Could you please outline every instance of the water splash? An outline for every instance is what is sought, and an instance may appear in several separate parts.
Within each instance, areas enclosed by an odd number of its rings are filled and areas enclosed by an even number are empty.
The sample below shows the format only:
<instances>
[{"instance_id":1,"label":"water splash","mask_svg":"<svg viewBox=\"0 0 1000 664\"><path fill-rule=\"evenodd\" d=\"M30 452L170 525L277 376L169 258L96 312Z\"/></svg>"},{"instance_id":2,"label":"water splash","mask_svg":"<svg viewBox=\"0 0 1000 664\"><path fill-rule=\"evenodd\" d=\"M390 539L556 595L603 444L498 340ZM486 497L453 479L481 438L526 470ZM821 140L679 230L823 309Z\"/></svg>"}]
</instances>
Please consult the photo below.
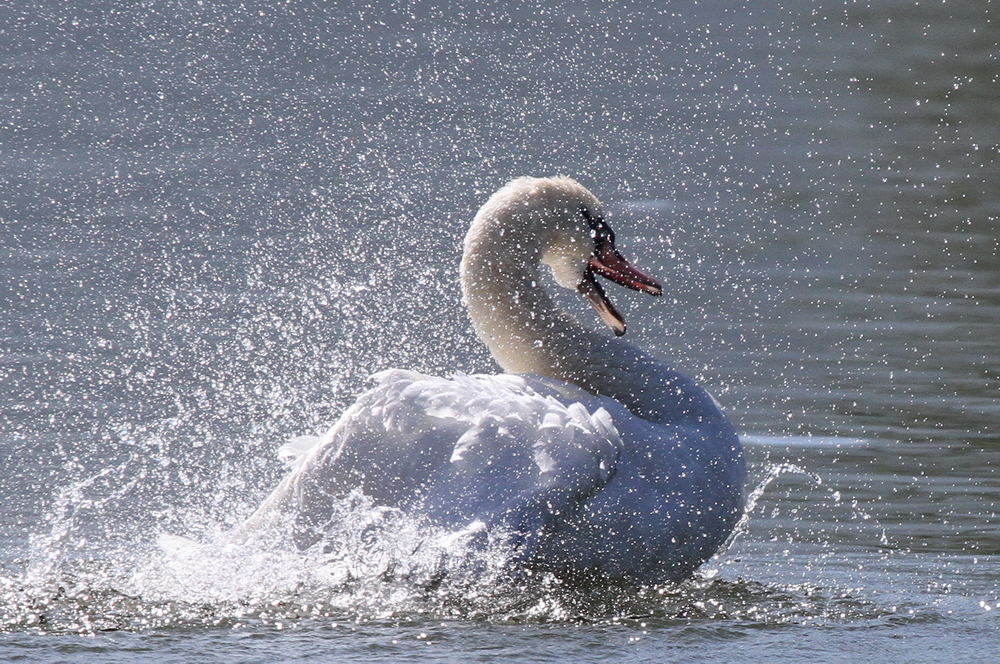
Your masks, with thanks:
<instances>
[{"instance_id":1,"label":"water splash","mask_svg":"<svg viewBox=\"0 0 1000 664\"><path fill-rule=\"evenodd\" d=\"M80 532L79 519L86 512L101 514L111 505L121 500L145 479L145 474L132 472L132 464L126 463L106 468L88 478L74 482L57 491L54 502L43 523L47 526L47 531L31 536L31 553L25 581L30 586L37 586L56 576L69 558L72 551L84 549L88 543L86 536ZM101 497L95 497L92 492L101 484L115 486L112 491Z\"/></svg>"},{"instance_id":2,"label":"water splash","mask_svg":"<svg viewBox=\"0 0 1000 664\"><path fill-rule=\"evenodd\" d=\"M221 524L197 541L176 535L145 533L145 540L129 546L113 546L108 542L84 542L80 525L98 515L106 515L134 499L143 478L130 476L134 463L106 468L59 491L47 523L50 532L36 538L33 558L25 575L0 576L0 631L95 633L104 630L142 631L167 627L192 626L232 629L281 629L285 626L408 619L482 619L507 622L588 622L627 623L733 619L769 623L883 619L885 611L847 591L830 590L806 584L785 586L746 580L726 581L709 571L686 582L639 589L603 583L573 585L543 573L514 579L505 566L508 550L450 538L401 512L378 507L359 494L350 495L340 503L337 536L300 553L280 531L244 544L234 544ZM775 464L748 497L748 516L770 484L784 473L805 474L818 483L817 476L791 464Z\"/></svg>"},{"instance_id":3,"label":"water splash","mask_svg":"<svg viewBox=\"0 0 1000 664\"><path fill-rule=\"evenodd\" d=\"M716 559L721 556L730 548L737 538L746 533L749 527L751 516L756 507L759 500L774 481L783 474L788 473L804 475L810 478L817 486L822 485L822 478L817 474L790 463L770 464L764 477L752 491L748 494L743 514L731 533L715 556Z\"/></svg>"},{"instance_id":4,"label":"water splash","mask_svg":"<svg viewBox=\"0 0 1000 664\"><path fill-rule=\"evenodd\" d=\"M225 476L253 474L252 459L230 463L199 483L162 483L165 477L192 470L192 463L176 465L188 451L170 431L131 431L135 452L113 459L118 462L67 484L56 493L42 532L36 536L24 573L0 574L0 631L92 633L108 629L138 631L173 626L223 627L227 629L269 629L291 624L398 620L401 616L524 622L622 622L641 616L653 621L737 619L768 623L882 619L886 611L860 598L857 590L838 590L836 584L761 582L750 579L725 580L709 567L689 582L638 589L604 583L572 584L544 574L511 576L504 547L453 538L396 510L377 507L362 495L352 494L339 503L336 535L301 553L279 529L238 545L229 536L234 516L253 508L251 496L221 515L218 506L246 489L223 486ZM762 478L748 495L746 513L724 547L746 533L764 495L778 477L789 474L806 476L817 486L824 484L819 476L789 462L767 465ZM128 514L158 512L158 517L131 518ZM181 485L201 498L177 492ZM840 502L839 492L829 489L833 501Z\"/></svg>"},{"instance_id":5,"label":"water splash","mask_svg":"<svg viewBox=\"0 0 1000 664\"><path fill-rule=\"evenodd\" d=\"M502 545L484 546L456 538L398 510L375 506L367 497L355 492L338 501L333 517L333 535L301 552L293 544L290 530L279 525L246 541L234 541L228 532L218 532L211 541L199 542L172 535L159 536L160 554L143 563L130 580L134 593L175 601L237 602L252 604L286 601L327 604L379 613L397 611L429 593L461 594L478 586L494 586L506 573L506 560L510 553Z\"/></svg>"}]
</instances>

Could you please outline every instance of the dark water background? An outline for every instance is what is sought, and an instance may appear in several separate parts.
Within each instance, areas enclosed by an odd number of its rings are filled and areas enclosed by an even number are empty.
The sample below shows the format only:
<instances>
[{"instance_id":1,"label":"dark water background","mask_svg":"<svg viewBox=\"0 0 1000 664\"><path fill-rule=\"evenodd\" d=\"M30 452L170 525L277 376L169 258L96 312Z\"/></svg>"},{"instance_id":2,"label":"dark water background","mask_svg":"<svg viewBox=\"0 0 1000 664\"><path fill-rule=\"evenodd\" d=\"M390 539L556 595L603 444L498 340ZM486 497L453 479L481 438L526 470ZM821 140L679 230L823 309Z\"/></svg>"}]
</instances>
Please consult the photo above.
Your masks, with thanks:
<instances>
[{"instance_id":1,"label":"dark water background","mask_svg":"<svg viewBox=\"0 0 1000 664\"><path fill-rule=\"evenodd\" d=\"M995 657L1000 609L1000 441L1000 241L1000 28L991 2L702 2L394 3L157 2L3 3L0 17L0 658L16 661L534 661L729 661L750 656L763 660L986 662ZM742 537L689 585L643 591L529 592L524 603L365 586L360 591L306 584L284 559L224 588L168 583L156 575L159 532L206 538L244 518L284 472L273 451L290 436L322 431L376 371L394 365L435 373L495 370L458 304L457 263L464 228L487 195L512 176L575 175L604 201L624 252L665 282L669 295L658 302L616 291L634 341L702 378L746 435L754 485L774 475Z\"/></svg>"}]
</instances>

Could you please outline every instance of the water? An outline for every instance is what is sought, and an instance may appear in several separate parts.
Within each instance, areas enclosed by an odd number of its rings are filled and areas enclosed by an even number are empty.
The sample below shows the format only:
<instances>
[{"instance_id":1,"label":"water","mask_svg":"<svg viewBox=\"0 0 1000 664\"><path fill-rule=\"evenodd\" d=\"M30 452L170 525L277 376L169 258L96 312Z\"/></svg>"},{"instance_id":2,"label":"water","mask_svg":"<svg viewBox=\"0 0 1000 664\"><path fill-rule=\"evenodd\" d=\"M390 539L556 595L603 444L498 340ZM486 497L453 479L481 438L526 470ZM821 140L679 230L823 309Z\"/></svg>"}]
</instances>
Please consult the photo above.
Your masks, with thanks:
<instances>
[{"instance_id":1,"label":"water","mask_svg":"<svg viewBox=\"0 0 1000 664\"><path fill-rule=\"evenodd\" d=\"M0 107L0 452L3 456L0 528L0 657L19 661L460 661L508 658L526 661L855 660L986 661L994 656L1000 608L997 440L1000 277L998 246L998 28L988 3L875 1L864 3L550 3L541 9L485 2L312 5L293 3L8 3L0 9ZM435 583L433 555L405 548L416 534L405 523L380 533L381 558L348 560L356 574L280 550L228 550L211 544L253 509L284 472L273 451L288 438L321 431L377 370L397 365L435 373L494 370L458 305L457 256L464 227L487 194L513 175L572 173L604 199L624 251L665 282L669 295L657 303L615 291L634 341L699 376L717 395L747 439L753 488L768 480L743 533L694 580L679 587L566 589L550 582L514 589L460 575ZM164 534L194 538L208 547L165 557L156 541Z\"/></svg>"}]
</instances>

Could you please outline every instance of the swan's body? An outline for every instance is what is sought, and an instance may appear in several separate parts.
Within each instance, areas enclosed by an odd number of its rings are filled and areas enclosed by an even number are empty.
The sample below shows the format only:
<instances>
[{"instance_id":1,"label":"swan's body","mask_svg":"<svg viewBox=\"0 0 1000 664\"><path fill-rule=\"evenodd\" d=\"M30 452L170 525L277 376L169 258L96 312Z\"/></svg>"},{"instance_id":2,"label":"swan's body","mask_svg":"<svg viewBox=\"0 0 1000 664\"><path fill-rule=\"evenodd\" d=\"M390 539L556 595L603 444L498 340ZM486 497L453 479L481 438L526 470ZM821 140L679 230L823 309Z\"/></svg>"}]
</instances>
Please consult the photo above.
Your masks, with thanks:
<instances>
[{"instance_id":1,"label":"swan's body","mask_svg":"<svg viewBox=\"0 0 1000 664\"><path fill-rule=\"evenodd\" d=\"M619 335L625 325L594 279L595 272L635 289L659 295L659 284L631 267L614 248L614 236L601 219L600 206L592 194L573 180L520 178L499 191L479 211L466 237L461 275L464 298L476 331L508 374L436 378L405 371L382 372L378 386L363 395L298 461L294 469L243 527L244 533L268 520L294 518L303 547L316 540L329 519L335 499L359 489L377 504L401 508L455 531L485 530L512 543L518 564L567 576L582 574L647 584L686 578L721 546L742 513L745 468L737 435L713 398L693 381L628 343L588 330L556 306L541 284L540 263L550 264L559 283L583 292Z\"/></svg>"}]
</instances>

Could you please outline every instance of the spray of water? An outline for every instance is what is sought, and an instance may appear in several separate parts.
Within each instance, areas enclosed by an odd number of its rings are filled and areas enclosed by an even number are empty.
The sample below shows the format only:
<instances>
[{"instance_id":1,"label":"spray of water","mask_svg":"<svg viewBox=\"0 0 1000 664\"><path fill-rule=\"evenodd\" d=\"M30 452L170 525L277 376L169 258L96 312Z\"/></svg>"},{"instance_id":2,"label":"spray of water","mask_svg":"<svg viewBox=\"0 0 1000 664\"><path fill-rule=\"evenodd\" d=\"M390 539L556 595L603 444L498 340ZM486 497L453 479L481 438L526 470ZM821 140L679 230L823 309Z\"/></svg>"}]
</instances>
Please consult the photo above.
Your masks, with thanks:
<instances>
[{"instance_id":1,"label":"spray of water","mask_svg":"<svg viewBox=\"0 0 1000 664\"><path fill-rule=\"evenodd\" d=\"M733 544L735 540L747 532L752 514L756 507L759 500L764 494L768 487L781 475L787 473L804 475L808 477L817 485L822 485L822 478L818 475L793 464L786 463L770 464L763 478L753 490L747 495L744 513L715 557L722 556Z\"/></svg>"},{"instance_id":2,"label":"spray of water","mask_svg":"<svg viewBox=\"0 0 1000 664\"><path fill-rule=\"evenodd\" d=\"M636 589L604 583L572 584L548 575L512 574L506 564L510 552L502 544L486 542L472 533L457 539L397 510L380 507L356 492L338 502L332 536L302 552L279 525L249 541L234 543L225 524L203 525L196 540L163 531L130 534L141 542L87 541L86 524L131 504L133 510L144 479L131 462L103 469L58 491L43 532L34 538L30 563L25 574L0 577L0 591L5 603L0 629L90 633L106 629L140 630L177 625L223 626L234 630L326 621L385 621L411 615L522 621L656 621L703 618L738 618L766 622L791 622L878 618L882 610L847 591L828 591L812 586L775 586L742 579L727 581L710 568L686 583ZM745 533L764 493L782 474L804 475L820 486L821 478L797 465L772 463L749 495L746 514L725 546Z\"/></svg>"}]
</instances>

